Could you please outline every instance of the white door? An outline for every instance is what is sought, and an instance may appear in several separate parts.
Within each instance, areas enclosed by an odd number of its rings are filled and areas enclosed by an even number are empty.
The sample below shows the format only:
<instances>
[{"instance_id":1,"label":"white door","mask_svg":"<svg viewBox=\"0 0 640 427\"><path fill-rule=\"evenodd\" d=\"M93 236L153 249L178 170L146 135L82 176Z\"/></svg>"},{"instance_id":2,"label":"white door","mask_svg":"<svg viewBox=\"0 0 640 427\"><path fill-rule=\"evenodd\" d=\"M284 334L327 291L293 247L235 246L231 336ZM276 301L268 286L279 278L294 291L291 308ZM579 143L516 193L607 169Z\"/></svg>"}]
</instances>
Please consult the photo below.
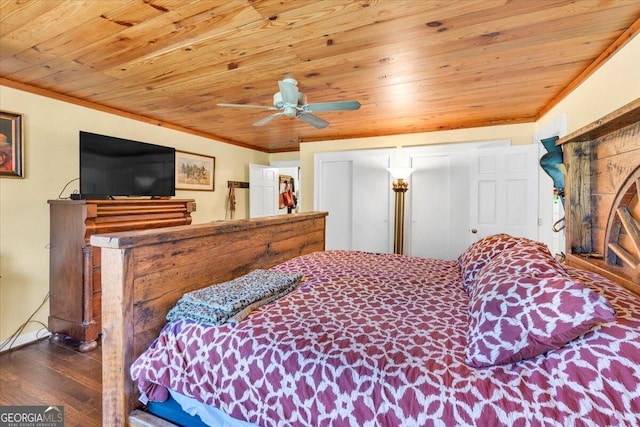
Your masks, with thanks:
<instances>
[{"instance_id":1,"label":"white door","mask_svg":"<svg viewBox=\"0 0 640 427\"><path fill-rule=\"evenodd\" d=\"M249 184L250 196L249 213L251 218L274 215L278 215L278 181L279 169L269 166L254 164L249 164L249 171L250 179Z\"/></svg>"},{"instance_id":2,"label":"white door","mask_svg":"<svg viewBox=\"0 0 640 427\"><path fill-rule=\"evenodd\" d=\"M352 199L353 186L352 182L353 174L353 160L336 160L334 161L323 161L319 170L320 180L316 180L316 194L320 203L316 206L317 210L329 212L326 218L326 239L325 246L327 250L334 249L343 249L347 250L352 248L352 224L353 210Z\"/></svg>"},{"instance_id":3,"label":"white door","mask_svg":"<svg viewBox=\"0 0 640 427\"><path fill-rule=\"evenodd\" d=\"M390 232L390 211L389 207L393 201L389 174L387 170L389 166L389 155L383 154L365 158L358 158L353 160L353 170L352 213L352 245L350 249L382 253L390 252L393 248L392 229Z\"/></svg>"},{"instance_id":4,"label":"white door","mask_svg":"<svg viewBox=\"0 0 640 427\"><path fill-rule=\"evenodd\" d=\"M479 150L471 161L471 209L469 235L469 244L490 234L503 233L536 239L538 235L538 147L532 144L528 145Z\"/></svg>"},{"instance_id":5,"label":"white door","mask_svg":"<svg viewBox=\"0 0 640 427\"><path fill-rule=\"evenodd\" d=\"M479 150L488 150L498 147L510 147L510 140L462 144L447 144L422 147L411 147L404 150L409 156L411 166L416 169L410 178L409 190L406 194L409 217L405 227L405 250L410 255L441 259L455 259L469 246L470 212L471 208L470 197L470 174L471 162Z\"/></svg>"},{"instance_id":6,"label":"white door","mask_svg":"<svg viewBox=\"0 0 640 427\"><path fill-rule=\"evenodd\" d=\"M314 209L330 213L326 220L326 249L360 250L374 252L391 252L393 248L393 229L392 224L393 204L390 176L387 170L393 150L364 150L356 152L324 153L315 155L315 177L314 181L315 191Z\"/></svg>"},{"instance_id":7,"label":"white door","mask_svg":"<svg viewBox=\"0 0 640 427\"><path fill-rule=\"evenodd\" d=\"M416 169L411 177L408 191L405 195L410 202L410 226L406 227L408 232L405 237L405 247L409 248L408 254L423 257L445 259L453 259L462 251L452 250L451 246L456 246L454 235L459 228L451 225L456 222L456 218L452 218L452 212L451 199L462 192L468 193L468 179L461 188L451 188L451 164L456 159L450 154L444 155L414 156L411 160L412 167ZM465 213L462 226L466 228L469 216ZM459 209L460 205L454 208Z\"/></svg>"}]
</instances>

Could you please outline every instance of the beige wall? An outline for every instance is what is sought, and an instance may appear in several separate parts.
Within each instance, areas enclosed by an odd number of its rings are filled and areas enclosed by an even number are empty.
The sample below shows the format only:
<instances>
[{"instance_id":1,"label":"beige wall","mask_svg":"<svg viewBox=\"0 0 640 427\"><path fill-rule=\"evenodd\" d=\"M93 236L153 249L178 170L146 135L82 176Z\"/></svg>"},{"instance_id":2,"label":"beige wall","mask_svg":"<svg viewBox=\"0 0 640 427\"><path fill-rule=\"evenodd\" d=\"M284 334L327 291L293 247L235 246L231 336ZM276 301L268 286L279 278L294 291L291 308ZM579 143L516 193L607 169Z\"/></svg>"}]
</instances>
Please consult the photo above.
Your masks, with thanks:
<instances>
[{"instance_id":1,"label":"beige wall","mask_svg":"<svg viewBox=\"0 0 640 427\"><path fill-rule=\"evenodd\" d=\"M193 215L194 224L225 218L227 189L227 180L248 181L248 162L268 164L269 158L267 154L222 143L43 97L6 87L0 85L0 109L23 114L24 119L25 179L0 178L0 340L4 341L32 314L44 299L49 289L49 214L47 200L57 198L67 183L77 177L79 172L78 131L82 130L174 147L180 150L209 155L216 157L215 192L189 191L178 191L175 197L196 199L197 210ZM236 219L248 217L248 191L238 192ZM47 324L48 302L33 319ZM78 189L78 181L73 181L61 196L68 197L71 192ZM25 333L36 331L43 327L33 322L25 329Z\"/></svg>"},{"instance_id":2,"label":"beige wall","mask_svg":"<svg viewBox=\"0 0 640 427\"><path fill-rule=\"evenodd\" d=\"M299 159L299 152L286 152L284 153L275 153L270 155L270 162L277 162L294 161L298 161Z\"/></svg>"}]
</instances>

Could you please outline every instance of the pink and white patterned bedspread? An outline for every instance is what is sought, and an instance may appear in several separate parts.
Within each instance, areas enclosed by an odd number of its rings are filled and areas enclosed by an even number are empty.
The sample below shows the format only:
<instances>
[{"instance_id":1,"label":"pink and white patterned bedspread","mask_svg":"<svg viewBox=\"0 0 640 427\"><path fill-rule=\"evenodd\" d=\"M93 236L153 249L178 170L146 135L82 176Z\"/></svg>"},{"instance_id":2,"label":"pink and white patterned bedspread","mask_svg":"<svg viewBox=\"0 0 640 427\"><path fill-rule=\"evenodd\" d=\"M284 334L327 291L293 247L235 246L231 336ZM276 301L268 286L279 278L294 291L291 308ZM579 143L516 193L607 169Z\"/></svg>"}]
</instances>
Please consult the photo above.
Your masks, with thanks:
<instances>
[{"instance_id":1,"label":"pink and white patterned bedspread","mask_svg":"<svg viewBox=\"0 0 640 427\"><path fill-rule=\"evenodd\" d=\"M149 349L134 362L131 372L143 393L153 400L165 400L167 387L221 409L233 417L263 426L531 426L640 426L640 298L591 273L570 270L572 275L607 297L617 311L618 321L601 325L561 349L513 364L477 369L465 365L468 296L462 289L460 272L455 262L394 255L343 251L325 251L299 257L274 268L284 272L304 274L302 287L276 302L260 308L236 326L209 327L185 321L170 322Z\"/></svg>"}]
</instances>

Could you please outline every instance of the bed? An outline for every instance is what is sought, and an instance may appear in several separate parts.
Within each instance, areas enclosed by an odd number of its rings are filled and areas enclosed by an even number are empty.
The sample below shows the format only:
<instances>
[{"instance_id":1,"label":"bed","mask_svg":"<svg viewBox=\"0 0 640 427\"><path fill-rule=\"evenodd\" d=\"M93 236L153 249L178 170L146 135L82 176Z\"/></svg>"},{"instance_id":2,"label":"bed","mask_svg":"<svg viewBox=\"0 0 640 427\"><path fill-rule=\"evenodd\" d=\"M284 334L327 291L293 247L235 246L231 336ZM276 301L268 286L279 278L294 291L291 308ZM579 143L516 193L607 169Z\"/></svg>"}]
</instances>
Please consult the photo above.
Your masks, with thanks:
<instances>
[{"instance_id":1,"label":"bed","mask_svg":"<svg viewBox=\"0 0 640 427\"><path fill-rule=\"evenodd\" d=\"M540 243L506 235L487 236L473 245L454 262L390 254L324 250L325 213L318 212L145 231L92 236L91 243L103 249L103 424L110 425L161 425L161 420L141 411L144 401L180 400L183 405L194 405L194 400L222 411L226 425L637 425L640 408L640 298L638 294L638 249L640 145L638 141L640 103L636 101L585 129L560 139L569 169L567 180L567 263L560 263ZM212 326L184 317L167 322L164 317L186 295L214 284L225 284L263 269L276 275L299 278L296 287L280 297L256 308L241 321ZM615 180L599 170L615 168Z\"/></svg>"}]
</instances>

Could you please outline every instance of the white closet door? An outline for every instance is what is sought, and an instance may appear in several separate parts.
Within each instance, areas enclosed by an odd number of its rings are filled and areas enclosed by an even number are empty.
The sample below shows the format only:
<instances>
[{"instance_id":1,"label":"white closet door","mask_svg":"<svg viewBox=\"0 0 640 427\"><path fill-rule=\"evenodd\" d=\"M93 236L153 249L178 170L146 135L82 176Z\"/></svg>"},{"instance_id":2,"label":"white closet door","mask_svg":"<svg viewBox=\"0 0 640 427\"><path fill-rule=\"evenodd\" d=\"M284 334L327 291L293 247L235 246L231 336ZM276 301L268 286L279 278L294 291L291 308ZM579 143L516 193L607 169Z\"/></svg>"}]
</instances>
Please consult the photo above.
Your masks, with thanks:
<instances>
[{"instance_id":1,"label":"white closet door","mask_svg":"<svg viewBox=\"0 0 640 427\"><path fill-rule=\"evenodd\" d=\"M409 255L446 259L451 258L450 250L452 234L451 221L451 189L450 183L451 155L439 155L437 156L417 156L412 158L412 167L417 170L412 174L408 192L405 196L411 200L411 208L410 215L411 219L410 234L404 237L408 241Z\"/></svg>"},{"instance_id":2,"label":"white closet door","mask_svg":"<svg viewBox=\"0 0 640 427\"><path fill-rule=\"evenodd\" d=\"M352 248L352 223L353 209L352 205L353 181L353 161L349 160L323 161L321 167L319 187L315 189L320 202L317 210L329 212L326 218L326 238L325 245L326 249L343 249L347 250Z\"/></svg>"},{"instance_id":3,"label":"white closet door","mask_svg":"<svg viewBox=\"0 0 640 427\"><path fill-rule=\"evenodd\" d=\"M507 147L508 141L496 141L491 143L459 144L408 148L404 150L416 170L409 180L409 190L406 194L405 247L409 255L455 260L476 238L498 232L537 238L537 151L535 146ZM394 193L391 188L391 178L386 169L397 150L363 150L355 152L322 153L315 156L315 209L329 212L327 219L326 248L386 252L393 252Z\"/></svg>"},{"instance_id":4,"label":"white closet door","mask_svg":"<svg viewBox=\"0 0 640 427\"><path fill-rule=\"evenodd\" d=\"M502 150L507 149L511 143L507 140L460 144L448 144L420 147L413 147L405 149L410 158L411 166L417 170L411 175L409 189L406 194L408 203L409 215L405 230L405 247L410 255L441 259L456 259L470 244L470 213L471 208L470 193L470 170L473 153L498 147Z\"/></svg>"},{"instance_id":5,"label":"white closet door","mask_svg":"<svg viewBox=\"0 0 640 427\"><path fill-rule=\"evenodd\" d=\"M395 200L391 198L392 193L389 174L387 170L389 163L389 155L379 155L370 157L354 159L353 164L353 187L352 244L351 249L365 251L386 253L393 249L392 235L390 233L390 205Z\"/></svg>"},{"instance_id":6,"label":"white closet door","mask_svg":"<svg viewBox=\"0 0 640 427\"><path fill-rule=\"evenodd\" d=\"M364 150L355 152L324 153L315 155L314 209L329 212L326 222L326 237L325 248L330 249L358 250L374 252L391 252L393 248L392 224L393 204L390 175L387 171L393 150Z\"/></svg>"}]
</instances>

